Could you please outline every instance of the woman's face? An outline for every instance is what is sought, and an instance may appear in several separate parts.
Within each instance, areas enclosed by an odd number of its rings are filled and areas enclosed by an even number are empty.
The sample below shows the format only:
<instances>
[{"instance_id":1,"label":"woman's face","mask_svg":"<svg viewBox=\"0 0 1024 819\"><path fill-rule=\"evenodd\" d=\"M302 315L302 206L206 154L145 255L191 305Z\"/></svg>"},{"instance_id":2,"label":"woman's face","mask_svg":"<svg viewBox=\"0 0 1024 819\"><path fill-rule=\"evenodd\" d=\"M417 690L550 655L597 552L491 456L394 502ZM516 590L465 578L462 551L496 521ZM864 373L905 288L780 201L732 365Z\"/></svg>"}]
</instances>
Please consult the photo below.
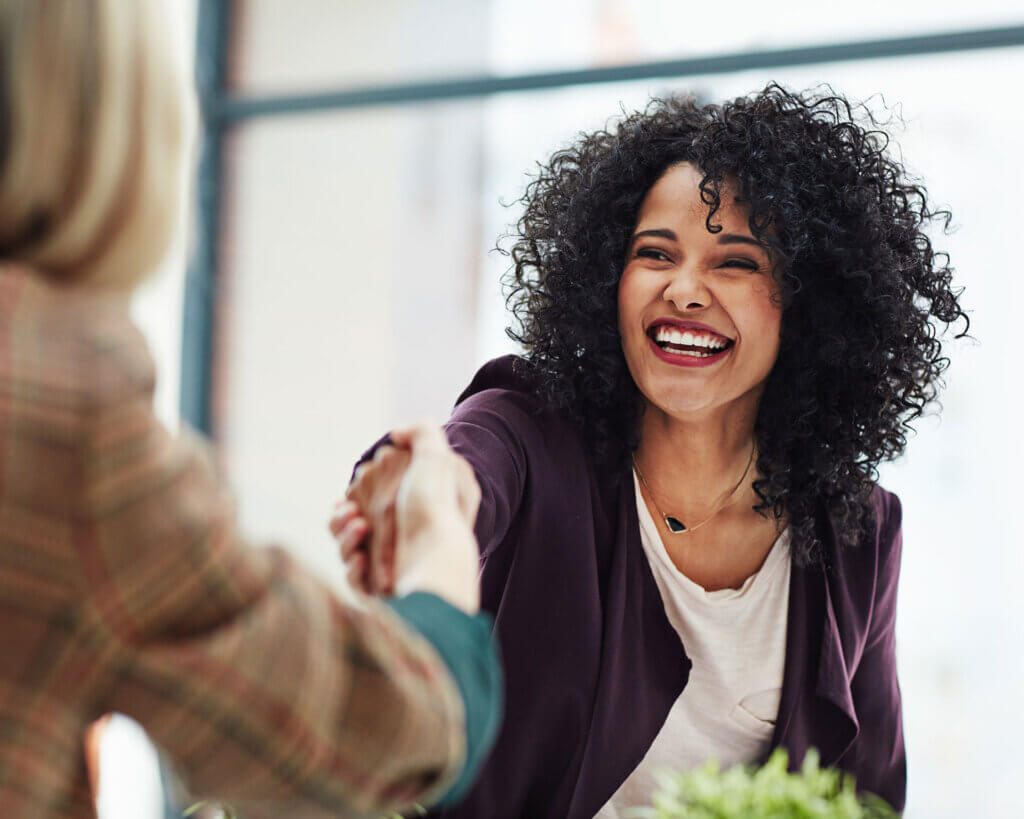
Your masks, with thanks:
<instances>
[{"instance_id":1,"label":"woman's face","mask_svg":"<svg viewBox=\"0 0 1024 819\"><path fill-rule=\"evenodd\" d=\"M618 320L623 349L631 375L647 402L678 420L699 420L731 408L755 413L763 387L778 355L782 309L776 298L770 255L749 233L747 207L735 201L736 189L727 183L721 187L721 206L711 221L723 228L715 234L706 229L708 206L701 201L699 187L702 174L688 162L670 167L648 192L641 206L618 289Z\"/></svg>"}]
</instances>

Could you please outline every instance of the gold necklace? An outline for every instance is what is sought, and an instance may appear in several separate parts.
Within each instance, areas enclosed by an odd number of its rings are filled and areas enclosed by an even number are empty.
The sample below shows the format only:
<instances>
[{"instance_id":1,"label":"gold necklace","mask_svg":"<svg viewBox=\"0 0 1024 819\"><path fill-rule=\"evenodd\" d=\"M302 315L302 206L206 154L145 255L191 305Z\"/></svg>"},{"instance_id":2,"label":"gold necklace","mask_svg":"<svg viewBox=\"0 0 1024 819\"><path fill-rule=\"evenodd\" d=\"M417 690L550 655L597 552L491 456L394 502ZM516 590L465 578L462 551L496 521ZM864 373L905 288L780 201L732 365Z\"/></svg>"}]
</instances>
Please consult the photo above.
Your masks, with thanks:
<instances>
[{"instance_id":1,"label":"gold necklace","mask_svg":"<svg viewBox=\"0 0 1024 819\"><path fill-rule=\"evenodd\" d=\"M641 483L646 490L657 512L663 519L667 527L672 534L684 534L694 532L709 521L720 512L743 484L753 463L756 446L752 445L751 452L744 472L737 484L708 516L695 525L688 527L676 516L662 512L655 499L652 491L637 463L635 453L632 460L638 476Z\"/></svg>"}]
</instances>

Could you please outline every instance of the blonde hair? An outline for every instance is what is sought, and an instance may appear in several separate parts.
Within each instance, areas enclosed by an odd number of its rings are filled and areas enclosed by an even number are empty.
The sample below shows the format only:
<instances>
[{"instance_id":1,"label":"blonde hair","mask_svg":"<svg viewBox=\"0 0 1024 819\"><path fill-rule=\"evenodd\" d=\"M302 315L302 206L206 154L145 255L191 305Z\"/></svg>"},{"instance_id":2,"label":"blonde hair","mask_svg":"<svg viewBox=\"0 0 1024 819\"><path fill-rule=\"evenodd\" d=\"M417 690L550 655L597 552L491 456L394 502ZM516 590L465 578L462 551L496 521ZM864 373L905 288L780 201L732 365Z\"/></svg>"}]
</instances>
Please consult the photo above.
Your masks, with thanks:
<instances>
[{"instance_id":1,"label":"blonde hair","mask_svg":"<svg viewBox=\"0 0 1024 819\"><path fill-rule=\"evenodd\" d=\"M174 58L157 0L0 0L0 260L24 262L57 281L132 286L161 260L178 223L191 112L180 63Z\"/></svg>"}]
</instances>

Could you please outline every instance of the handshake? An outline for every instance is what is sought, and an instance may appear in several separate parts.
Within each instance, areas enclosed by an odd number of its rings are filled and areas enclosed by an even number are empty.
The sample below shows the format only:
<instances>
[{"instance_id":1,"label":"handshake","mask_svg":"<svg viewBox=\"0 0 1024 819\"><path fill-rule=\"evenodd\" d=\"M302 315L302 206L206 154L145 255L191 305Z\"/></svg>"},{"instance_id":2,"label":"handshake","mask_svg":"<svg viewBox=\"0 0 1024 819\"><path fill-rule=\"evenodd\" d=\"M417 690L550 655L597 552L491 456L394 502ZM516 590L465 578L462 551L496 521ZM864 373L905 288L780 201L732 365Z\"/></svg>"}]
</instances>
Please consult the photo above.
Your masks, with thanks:
<instances>
[{"instance_id":1,"label":"handshake","mask_svg":"<svg viewBox=\"0 0 1024 819\"><path fill-rule=\"evenodd\" d=\"M442 431L438 427L420 426L391 433L391 445L380 446L372 459L359 466L343 500L336 504L329 526L339 546L351 586L367 594L403 596L417 591L432 593L471 615L479 609L479 553L473 530L481 492L470 464L451 449Z\"/></svg>"}]
</instances>

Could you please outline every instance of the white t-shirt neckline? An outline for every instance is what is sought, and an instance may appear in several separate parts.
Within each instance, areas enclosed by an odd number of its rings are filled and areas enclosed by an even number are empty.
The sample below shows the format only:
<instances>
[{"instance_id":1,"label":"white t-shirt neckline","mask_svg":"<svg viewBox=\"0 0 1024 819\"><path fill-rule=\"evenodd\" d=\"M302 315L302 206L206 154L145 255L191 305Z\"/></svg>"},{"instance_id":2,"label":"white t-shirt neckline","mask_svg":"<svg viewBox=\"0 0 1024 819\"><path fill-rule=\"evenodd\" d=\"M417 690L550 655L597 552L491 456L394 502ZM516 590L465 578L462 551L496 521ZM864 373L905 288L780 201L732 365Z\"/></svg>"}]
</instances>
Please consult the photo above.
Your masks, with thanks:
<instances>
[{"instance_id":1,"label":"white t-shirt neckline","mask_svg":"<svg viewBox=\"0 0 1024 819\"><path fill-rule=\"evenodd\" d=\"M749 576L738 590L731 588L708 591L681 572L671 559L663 543L660 532L643 497L635 468L633 475L641 533L659 547L653 550L662 567L678 582L680 591L712 605L725 605L742 600L753 593L755 585L761 586L776 579L779 573L789 569L789 528L785 529L776 540L758 571Z\"/></svg>"}]
</instances>

